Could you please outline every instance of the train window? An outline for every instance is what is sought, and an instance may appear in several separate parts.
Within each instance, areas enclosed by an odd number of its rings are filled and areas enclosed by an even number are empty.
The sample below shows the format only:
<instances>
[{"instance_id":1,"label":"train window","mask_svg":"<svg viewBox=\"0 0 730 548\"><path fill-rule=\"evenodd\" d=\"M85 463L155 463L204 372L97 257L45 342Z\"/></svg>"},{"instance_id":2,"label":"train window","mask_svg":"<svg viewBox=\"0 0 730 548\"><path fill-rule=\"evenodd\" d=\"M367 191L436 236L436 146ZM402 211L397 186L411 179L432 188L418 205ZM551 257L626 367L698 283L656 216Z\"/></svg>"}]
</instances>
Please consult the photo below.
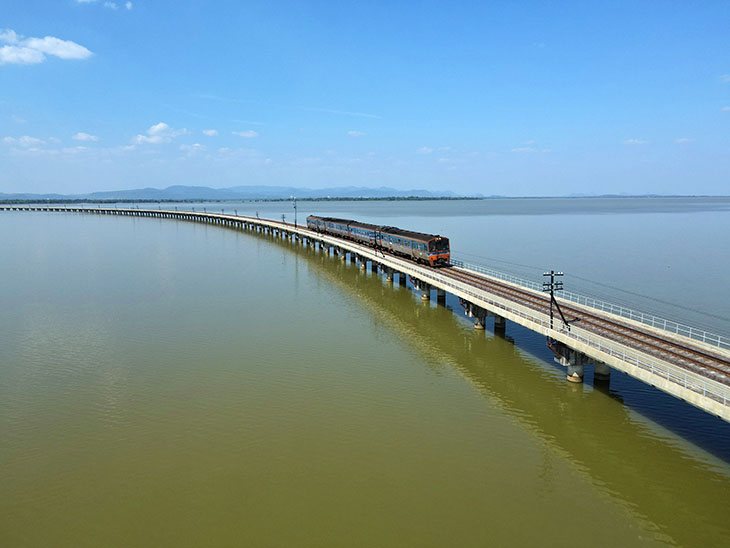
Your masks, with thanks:
<instances>
[{"instance_id":1,"label":"train window","mask_svg":"<svg viewBox=\"0 0 730 548\"><path fill-rule=\"evenodd\" d=\"M438 239L429 241L429 251L449 251L449 240L445 238L440 238Z\"/></svg>"}]
</instances>

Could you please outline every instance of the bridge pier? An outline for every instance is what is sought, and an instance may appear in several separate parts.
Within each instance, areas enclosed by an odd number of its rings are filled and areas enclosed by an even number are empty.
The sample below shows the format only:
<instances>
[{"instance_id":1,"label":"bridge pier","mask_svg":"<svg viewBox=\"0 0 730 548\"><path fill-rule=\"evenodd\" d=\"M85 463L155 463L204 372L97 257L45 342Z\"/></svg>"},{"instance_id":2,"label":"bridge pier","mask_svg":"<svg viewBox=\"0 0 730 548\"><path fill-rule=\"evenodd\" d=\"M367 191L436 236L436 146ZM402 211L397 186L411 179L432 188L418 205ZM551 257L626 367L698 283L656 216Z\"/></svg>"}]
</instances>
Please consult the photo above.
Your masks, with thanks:
<instances>
[{"instance_id":1,"label":"bridge pier","mask_svg":"<svg viewBox=\"0 0 730 548\"><path fill-rule=\"evenodd\" d=\"M460 299L461 304L465 311L466 316L474 319L474 330L484 330L485 328L486 319L489 315L488 311L470 302Z\"/></svg>"},{"instance_id":2,"label":"bridge pier","mask_svg":"<svg viewBox=\"0 0 730 548\"><path fill-rule=\"evenodd\" d=\"M584 375L584 365L595 361L579 351L573 349L558 341L550 340L548 345L555 355L554 360L561 365L567 368L566 378L569 382L578 383L582 383ZM599 368L602 373L603 368Z\"/></svg>"},{"instance_id":3,"label":"bridge pier","mask_svg":"<svg viewBox=\"0 0 730 548\"><path fill-rule=\"evenodd\" d=\"M437 304L444 306L445 306L446 300L446 293L444 289L437 288Z\"/></svg>"},{"instance_id":4,"label":"bridge pier","mask_svg":"<svg viewBox=\"0 0 730 548\"><path fill-rule=\"evenodd\" d=\"M606 364L598 361L594 363L594 383L599 382L607 382L610 380L610 376L611 368Z\"/></svg>"},{"instance_id":5,"label":"bridge pier","mask_svg":"<svg viewBox=\"0 0 730 548\"><path fill-rule=\"evenodd\" d=\"M425 282L416 278L411 278L415 290L422 292L421 293L421 301L429 301L431 297L430 296L431 286Z\"/></svg>"},{"instance_id":6,"label":"bridge pier","mask_svg":"<svg viewBox=\"0 0 730 548\"><path fill-rule=\"evenodd\" d=\"M504 317L494 314L494 328L495 334L499 334L504 335L506 330L506 320Z\"/></svg>"},{"instance_id":7,"label":"bridge pier","mask_svg":"<svg viewBox=\"0 0 730 548\"><path fill-rule=\"evenodd\" d=\"M393 277L394 271L391 267L384 266L383 269L385 271L386 275L386 282L391 283L393 283Z\"/></svg>"},{"instance_id":8,"label":"bridge pier","mask_svg":"<svg viewBox=\"0 0 730 548\"><path fill-rule=\"evenodd\" d=\"M566 378L569 382L578 383L582 383L584 375L584 364L567 364L567 373Z\"/></svg>"}]
</instances>

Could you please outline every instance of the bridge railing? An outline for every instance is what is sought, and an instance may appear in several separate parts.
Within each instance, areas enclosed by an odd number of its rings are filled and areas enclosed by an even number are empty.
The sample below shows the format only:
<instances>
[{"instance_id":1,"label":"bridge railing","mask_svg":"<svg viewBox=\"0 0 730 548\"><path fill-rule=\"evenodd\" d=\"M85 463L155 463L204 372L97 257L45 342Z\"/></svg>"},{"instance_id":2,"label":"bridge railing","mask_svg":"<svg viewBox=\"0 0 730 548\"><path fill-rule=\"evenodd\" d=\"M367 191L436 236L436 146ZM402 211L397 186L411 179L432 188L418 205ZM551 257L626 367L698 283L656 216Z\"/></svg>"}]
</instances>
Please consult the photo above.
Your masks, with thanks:
<instances>
[{"instance_id":1,"label":"bridge railing","mask_svg":"<svg viewBox=\"0 0 730 548\"><path fill-rule=\"evenodd\" d=\"M603 353L616 358L627 364L659 377L693 392L715 401L725 407L730 406L730 387L705 379L682 368L631 350L622 344L613 342L608 339L573 326L569 331L563 328L557 330L562 336L584 344ZM489 305L494 310L501 310L520 318L526 323L546 329L550 329L549 317L545 314L523 306L507 302L489 295L487 291L468 287L464 283L448 281L429 273L419 277L430 278L442 285L449 286L455 291L468 295Z\"/></svg>"},{"instance_id":2,"label":"bridge railing","mask_svg":"<svg viewBox=\"0 0 730 548\"><path fill-rule=\"evenodd\" d=\"M569 291L563 291L560 295L561 299L569 301L613 314L657 328L709 344L721 348L730 350L730 338L648 313L634 310L630 308ZM542 291L542 286L537 283L479 265L452 258L450 263L462 268L480 273L527 288L537 291Z\"/></svg>"}]
</instances>

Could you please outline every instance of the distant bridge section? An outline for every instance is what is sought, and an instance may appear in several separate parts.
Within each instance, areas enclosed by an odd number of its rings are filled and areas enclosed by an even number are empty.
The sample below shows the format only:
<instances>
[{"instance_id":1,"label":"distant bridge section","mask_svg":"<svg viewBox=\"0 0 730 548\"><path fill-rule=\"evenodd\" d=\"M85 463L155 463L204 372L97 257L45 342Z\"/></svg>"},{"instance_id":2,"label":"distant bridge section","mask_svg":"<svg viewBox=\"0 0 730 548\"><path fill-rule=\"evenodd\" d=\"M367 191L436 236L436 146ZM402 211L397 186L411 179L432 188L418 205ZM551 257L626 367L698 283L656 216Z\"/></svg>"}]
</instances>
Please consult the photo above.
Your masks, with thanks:
<instances>
[{"instance_id":1,"label":"distant bridge section","mask_svg":"<svg viewBox=\"0 0 730 548\"><path fill-rule=\"evenodd\" d=\"M546 337L557 361L567 368L567 380L582 382L585 364L594 364L594 382L608 381L612 368L625 373L730 422L730 339L583 296L566 293L557 300L570 325L565 325L559 317L551 324L549 299L537 285L477 266L455 261L452 267L435 269L384 253L377 249L312 231L306 228L278 221L218 213L127 208L5 205L0 207L0 211L41 211L163 218L215 224L239 230L262 233L291 240L356 263L364 270L369 266L373 272L382 271L388 281L404 285L408 276L423 300L429 300L434 289L439 302L444 302L447 291L459 298L468 316L474 319L475 328L484 329L487 318L494 318L495 331L504 330L508 319Z\"/></svg>"}]
</instances>

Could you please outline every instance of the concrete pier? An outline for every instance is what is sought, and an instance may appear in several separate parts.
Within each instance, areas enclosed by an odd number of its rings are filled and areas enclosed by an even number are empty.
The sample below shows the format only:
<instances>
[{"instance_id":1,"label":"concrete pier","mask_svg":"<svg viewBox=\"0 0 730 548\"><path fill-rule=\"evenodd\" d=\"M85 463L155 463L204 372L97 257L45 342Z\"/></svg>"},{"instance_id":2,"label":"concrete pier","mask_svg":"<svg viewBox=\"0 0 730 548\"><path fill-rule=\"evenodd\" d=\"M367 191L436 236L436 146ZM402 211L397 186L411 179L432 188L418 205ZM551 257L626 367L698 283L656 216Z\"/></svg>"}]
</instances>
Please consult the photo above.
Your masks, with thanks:
<instances>
[{"instance_id":1,"label":"concrete pier","mask_svg":"<svg viewBox=\"0 0 730 548\"><path fill-rule=\"evenodd\" d=\"M494 314L494 330L496 334L504 335L506 330L506 320L504 317Z\"/></svg>"},{"instance_id":2,"label":"concrete pier","mask_svg":"<svg viewBox=\"0 0 730 548\"><path fill-rule=\"evenodd\" d=\"M604 363L597 361L594 364L594 382L608 382L610 379L610 367Z\"/></svg>"}]
</instances>

